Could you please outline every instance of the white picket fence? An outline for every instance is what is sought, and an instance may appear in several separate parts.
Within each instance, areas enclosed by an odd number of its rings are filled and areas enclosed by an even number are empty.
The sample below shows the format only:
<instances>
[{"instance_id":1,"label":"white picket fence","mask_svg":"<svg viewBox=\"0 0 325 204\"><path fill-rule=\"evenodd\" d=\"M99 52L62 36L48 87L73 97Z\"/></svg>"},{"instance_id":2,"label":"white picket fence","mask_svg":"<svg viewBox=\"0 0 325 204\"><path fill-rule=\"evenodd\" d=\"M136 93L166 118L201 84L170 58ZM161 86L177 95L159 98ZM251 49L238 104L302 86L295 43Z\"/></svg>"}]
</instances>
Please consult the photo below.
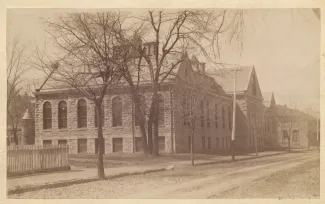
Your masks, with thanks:
<instances>
[{"instance_id":1,"label":"white picket fence","mask_svg":"<svg viewBox=\"0 0 325 204\"><path fill-rule=\"evenodd\" d=\"M67 145L46 145L42 146L32 145L27 145L25 146L7 146L7 173L23 173L28 172L39 171L63 167L69 167L69 150Z\"/></svg>"}]
</instances>

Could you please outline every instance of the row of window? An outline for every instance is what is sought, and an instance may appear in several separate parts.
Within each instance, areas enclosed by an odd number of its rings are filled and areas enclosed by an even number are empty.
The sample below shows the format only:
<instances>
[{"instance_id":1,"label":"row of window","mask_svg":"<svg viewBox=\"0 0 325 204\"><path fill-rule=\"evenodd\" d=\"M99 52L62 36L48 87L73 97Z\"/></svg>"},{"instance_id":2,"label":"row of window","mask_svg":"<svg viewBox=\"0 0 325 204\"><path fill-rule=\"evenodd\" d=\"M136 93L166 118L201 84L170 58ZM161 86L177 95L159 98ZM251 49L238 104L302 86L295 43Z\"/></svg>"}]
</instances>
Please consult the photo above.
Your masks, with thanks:
<instances>
[{"instance_id":1,"label":"row of window","mask_svg":"<svg viewBox=\"0 0 325 204\"><path fill-rule=\"evenodd\" d=\"M123 138L112 138L112 152L123 152ZM87 139L77 139L77 153L87 153L88 150ZM165 151L165 137L160 136L159 138L158 136L159 150L160 151ZM140 152L142 148L141 138L140 137L136 137L135 140L135 148L136 152ZM99 139L95 138L95 145L94 143L95 150L95 154L98 154L98 140ZM67 145L67 140L65 139L60 139L62 140L58 140L58 144L61 145ZM52 140L43 140L43 145L52 145ZM105 152L105 145L104 146L104 151L102 152ZM104 137L104 139L103 138L105 144L105 139Z\"/></svg>"},{"instance_id":2,"label":"row of window","mask_svg":"<svg viewBox=\"0 0 325 204\"><path fill-rule=\"evenodd\" d=\"M113 98L112 103L112 127L122 126L122 116L123 112L122 103L122 99L118 96ZM87 102L83 99L79 99L77 106L77 120L78 128L83 128L87 127ZM66 101L60 101L58 104L58 128L63 129L67 128L67 105ZM43 105L43 129L52 129L52 107L51 103L47 101ZM159 124L164 124L164 101L162 95L158 95L159 103L159 119L158 117ZM135 126L139 125L139 112L137 108L135 108ZM102 126L104 126L104 120L105 114L104 110L104 106L102 103L101 112L101 116ZM96 107L95 109L95 127L98 127L98 123ZM144 101L143 96L140 96L140 100ZM143 110L143 105L142 108Z\"/></svg>"},{"instance_id":3,"label":"row of window","mask_svg":"<svg viewBox=\"0 0 325 204\"><path fill-rule=\"evenodd\" d=\"M261 120L260 119L259 121L260 117L256 117L256 114L253 112L251 112L249 116L251 128L253 132L255 127L256 130L262 126L258 126L263 124ZM265 116L263 117L264 123L263 127L265 134L266 132L271 133L272 131L272 121L270 120Z\"/></svg>"},{"instance_id":4,"label":"row of window","mask_svg":"<svg viewBox=\"0 0 325 204\"><path fill-rule=\"evenodd\" d=\"M264 142L265 141L261 138L257 138L256 142L254 137L250 137L250 141L249 146L252 147L250 148L255 147L255 141L258 147L259 148L263 146Z\"/></svg>"},{"instance_id":5,"label":"row of window","mask_svg":"<svg viewBox=\"0 0 325 204\"><path fill-rule=\"evenodd\" d=\"M230 138L224 137L220 138L216 138L216 147L217 149L221 148L222 149L229 148L230 146ZM211 137L207 137L207 144L206 141L206 137L202 137L201 148L204 149L209 149L213 148L211 146ZM188 140L188 146L189 144L188 148L190 149L191 145L191 137L189 137Z\"/></svg>"},{"instance_id":6,"label":"row of window","mask_svg":"<svg viewBox=\"0 0 325 204\"><path fill-rule=\"evenodd\" d=\"M204 127L205 125L205 119L206 121L206 127L209 128L210 126L210 112L211 112L209 103L207 100L205 103L205 108L204 106L204 102L205 101L201 100L200 105L200 121L201 127ZM183 106L185 110L184 113L184 125L189 125L188 118L189 120L190 112L190 108L188 102L189 103L186 99L185 95L183 98ZM216 104L214 105L214 109L215 121L214 119L215 124L215 128L217 128L219 127L218 116L218 104ZM221 108L222 126L224 130L226 128L225 113L225 108L223 105ZM232 114L230 105L228 108L228 127L230 131L232 127ZM206 111L206 115L205 113Z\"/></svg>"},{"instance_id":7,"label":"row of window","mask_svg":"<svg viewBox=\"0 0 325 204\"><path fill-rule=\"evenodd\" d=\"M299 131L297 130L293 130L292 133L292 142L299 142ZM288 139L289 136L288 131L289 130L282 130L282 136L283 134L282 141L282 142L287 139Z\"/></svg>"}]
</instances>

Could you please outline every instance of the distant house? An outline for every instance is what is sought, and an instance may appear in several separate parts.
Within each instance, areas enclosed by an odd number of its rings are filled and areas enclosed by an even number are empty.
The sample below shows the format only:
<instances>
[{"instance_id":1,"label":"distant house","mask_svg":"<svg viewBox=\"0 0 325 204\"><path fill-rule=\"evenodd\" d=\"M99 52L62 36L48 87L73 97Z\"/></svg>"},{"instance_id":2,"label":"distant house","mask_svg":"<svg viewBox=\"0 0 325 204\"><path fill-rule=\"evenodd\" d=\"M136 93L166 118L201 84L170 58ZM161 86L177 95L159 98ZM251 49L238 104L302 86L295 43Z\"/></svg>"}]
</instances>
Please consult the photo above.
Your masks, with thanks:
<instances>
[{"instance_id":1,"label":"distant house","mask_svg":"<svg viewBox=\"0 0 325 204\"><path fill-rule=\"evenodd\" d=\"M288 108L287 106L277 105L277 114L279 123L278 126L278 143L282 146L288 147L288 138L291 137L291 147L308 147L308 145L315 145L317 142L317 119L310 115L295 109Z\"/></svg>"}]
</instances>

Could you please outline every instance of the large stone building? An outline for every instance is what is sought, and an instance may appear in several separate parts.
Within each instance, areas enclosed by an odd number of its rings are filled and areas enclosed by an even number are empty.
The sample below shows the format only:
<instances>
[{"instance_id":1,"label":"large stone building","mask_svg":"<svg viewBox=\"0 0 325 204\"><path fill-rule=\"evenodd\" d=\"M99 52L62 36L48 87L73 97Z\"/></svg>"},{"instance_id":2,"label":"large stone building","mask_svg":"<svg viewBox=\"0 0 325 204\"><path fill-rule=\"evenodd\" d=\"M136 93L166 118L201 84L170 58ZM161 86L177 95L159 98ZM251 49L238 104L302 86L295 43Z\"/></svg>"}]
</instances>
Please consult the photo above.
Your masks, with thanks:
<instances>
[{"instance_id":1,"label":"large stone building","mask_svg":"<svg viewBox=\"0 0 325 204\"><path fill-rule=\"evenodd\" d=\"M159 148L161 152L171 153L190 152L190 137L188 128L175 108L175 103L182 94L177 92L175 81L175 77L181 78L191 74L203 77L205 84L208 88L201 92L201 103L202 113L207 115L198 122L197 129L194 136L195 152L222 152L229 151L231 138L232 118L233 73L227 69L218 70L214 75L206 73L204 63L199 62L195 56L190 59L186 57L180 64L174 74L163 83L160 88L160 106L161 110L159 129ZM35 123L36 139L36 144L68 144L70 154L83 153L94 154L98 152L95 110L94 103L70 88L62 87L60 88L45 88L34 93L36 97ZM271 108L263 105L263 97L258 82L255 67L243 67L237 74L237 103L236 136L236 148L246 150L254 149L256 144L262 150L269 139L266 130L273 120ZM140 151L141 147L140 131L134 116L134 107L126 85L121 87L108 90L103 103L103 133L105 145L105 153L120 152L130 153ZM146 88L150 84L142 84L141 89L147 106L150 106L151 94ZM276 103L273 99L271 107Z\"/></svg>"}]
</instances>

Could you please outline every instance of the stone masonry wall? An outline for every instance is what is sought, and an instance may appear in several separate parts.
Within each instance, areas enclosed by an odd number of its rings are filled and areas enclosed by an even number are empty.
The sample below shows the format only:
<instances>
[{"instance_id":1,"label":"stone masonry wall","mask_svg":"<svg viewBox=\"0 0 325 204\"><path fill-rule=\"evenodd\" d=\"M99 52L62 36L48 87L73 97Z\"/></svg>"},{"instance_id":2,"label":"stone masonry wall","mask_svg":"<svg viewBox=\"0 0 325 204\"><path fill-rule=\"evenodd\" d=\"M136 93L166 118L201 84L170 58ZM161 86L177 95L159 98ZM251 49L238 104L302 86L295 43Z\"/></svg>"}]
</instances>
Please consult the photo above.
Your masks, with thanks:
<instances>
[{"instance_id":1,"label":"stone masonry wall","mask_svg":"<svg viewBox=\"0 0 325 204\"><path fill-rule=\"evenodd\" d=\"M51 140L53 144L58 144L58 140L67 140L69 147L70 154L77 154L77 139L87 139L87 154L95 154L95 138L97 138L97 129L95 126L95 106L93 102L83 97L64 94L44 94L39 96L36 101L35 116L35 121L36 136L35 143L39 145L43 144L43 140ZM122 100L123 113L122 118L122 126L116 127L112 127L112 100L116 95L107 95L104 99L104 116L103 135L105 142L105 153L112 153L112 138L123 138L123 152L129 153L133 152L132 118L132 101L129 95L123 93L118 94ZM164 118L165 123L159 129L159 136L165 136L165 152L169 153L172 152L171 139L171 125L170 121L171 117L171 111L169 103L170 101L170 96L168 91L161 92L164 98L164 105L165 109ZM77 128L77 102L82 98L87 101L87 128ZM62 100L67 101L67 129L58 129L58 103ZM48 100L52 106L52 129L46 130L43 129L43 105ZM139 127L134 127L134 137L140 137ZM150 94L144 93L148 108L149 106L150 98Z\"/></svg>"}]
</instances>

